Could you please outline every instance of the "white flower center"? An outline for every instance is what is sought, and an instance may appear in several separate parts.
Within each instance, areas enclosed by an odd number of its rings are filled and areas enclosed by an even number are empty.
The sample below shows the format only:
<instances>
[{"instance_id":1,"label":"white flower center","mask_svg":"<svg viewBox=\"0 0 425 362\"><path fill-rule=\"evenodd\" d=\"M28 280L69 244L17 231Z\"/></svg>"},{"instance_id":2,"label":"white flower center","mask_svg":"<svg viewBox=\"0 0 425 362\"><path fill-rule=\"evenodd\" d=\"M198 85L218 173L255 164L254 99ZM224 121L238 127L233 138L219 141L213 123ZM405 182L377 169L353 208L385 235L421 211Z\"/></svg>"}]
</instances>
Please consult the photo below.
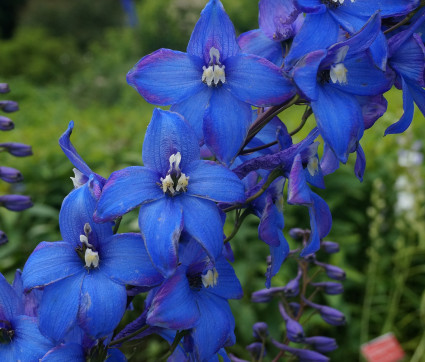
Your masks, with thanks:
<instances>
[{"instance_id":1,"label":"white flower center","mask_svg":"<svg viewBox=\"0 0 425 362\"><path fill-rule=\"evenodd\" d=\"M172 154L169 159L170 167L167 174L165 178L160 178L161 183L160 185L164 193L168 192L172 196L177 192L186 192L188 184L189 177L184 174L180 169L181 156L180 152L175 153L177 154Z\"/></svg>"},{"instance_id":2,"label":"white flower center","mask_svg":"<svg viewBox=\"0 0 425 362\"><path fill-rule=\"evenodd\" d=\"M204 275L202 275L202 282L204 287L207 288L216 286L218 282L218 276L219 276L217 271L216 268L211 269L207 271L208 272Z\"/></svg>"},{"instance_id":3,"label":"white flower center","mask_svg":"<svg viewBox=\"0 0 425 362\"><path fill-rule=\"evenodd\" d=\"M220 54L218 49L211 47L209 54L210 54L210 61L208 67L204 66L203 67L202 82L208 85L209 87L214 86L216 87L220 84L224 84L226 80L225 75L225 66L220 64Z\"/></svg>"}]
</instances>

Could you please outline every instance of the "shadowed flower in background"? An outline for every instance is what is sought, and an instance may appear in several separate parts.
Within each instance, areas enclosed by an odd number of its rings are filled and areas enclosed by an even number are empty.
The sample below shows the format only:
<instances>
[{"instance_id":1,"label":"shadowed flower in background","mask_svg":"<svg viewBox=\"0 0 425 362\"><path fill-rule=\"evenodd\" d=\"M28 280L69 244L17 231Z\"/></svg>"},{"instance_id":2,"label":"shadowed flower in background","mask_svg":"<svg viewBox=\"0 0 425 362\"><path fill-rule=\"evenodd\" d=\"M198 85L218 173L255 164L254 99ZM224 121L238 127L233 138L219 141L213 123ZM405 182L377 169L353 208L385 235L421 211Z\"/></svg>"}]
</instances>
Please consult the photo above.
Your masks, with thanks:
<instances>
[{"instance_id":1,"label":"shadowed flower in background","mask_svg":"<svg viewBox=\"0 0 425 362\"><path fill-rule=\"evenodd\" d=\"M0 195L0 206L12 211L22 211L32 206L31 200L28 196L18 195ZM14 143L11 142L7 143L0 143L0 152L7 152L16 157L23 157L32 155L31 146L19 143ZM9 183L16 183L23 180L22 174L16 169L10 167L0 166L0 179ZM19 108L16 102L8 100L0 100L0 110L6 113L16 112ZM0 115L0 131L8 131L14 129L14 124L12 120L7 117ZM0 93L8 93L10 90L8 84L4 83L0 83ZM5 233L0 229L0 245L7 243L8 239Z\"/></svg>"}]
</instances>

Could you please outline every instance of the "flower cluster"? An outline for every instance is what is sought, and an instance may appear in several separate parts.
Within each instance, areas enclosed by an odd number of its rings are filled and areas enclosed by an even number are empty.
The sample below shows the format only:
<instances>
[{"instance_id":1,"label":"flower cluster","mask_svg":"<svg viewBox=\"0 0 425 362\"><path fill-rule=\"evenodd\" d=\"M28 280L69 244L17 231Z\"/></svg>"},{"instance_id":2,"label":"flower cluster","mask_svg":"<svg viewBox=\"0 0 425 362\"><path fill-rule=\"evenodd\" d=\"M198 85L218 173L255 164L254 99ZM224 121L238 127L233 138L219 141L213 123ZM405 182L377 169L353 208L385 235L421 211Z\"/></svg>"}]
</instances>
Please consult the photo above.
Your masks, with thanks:
<instances>
[{"instance_id":1,"label":"flower cluster","mask_svg":"<svg viewBox=\"0 0 425 362\"><path fill-rule=\"evenodd\" d=\"M18 212L26 209L32 206L31 200L28 196L11 194L13 195L0 195L0 206L12 211ZM4 143L0 143L0 152L7 152L16 157L23 157L32 155L32 151L30 146L24 144L12 142L6 142ZM0 165L0 179L9 183L17 183L23 180L22 174L17 169ZM8 100L0 100L0 110L6 113L16 112L19 108L17 102ZM14 122L9 118L4 116L0 116L0 131L8 131L14 129ZM0 83L0 94L8 93L10 90L8 84L4 83ZM8 239L5 233L0 229L0 245L7 243Z\"/></svg>"},{"instance_id":2,"label":"flower cluster","mask_svg":"<svg viewBox=\"0 0 425 362\"><path fill-rule=\"evenodd\" d=\"M326 337L306 337L301 322L304 310L311 307L328 324L341 325L345 320L343 313L325 305L313 303L311 298L320 290L328 294L341 294L342 286L334 281L313 282L310 265L325 271L329 278L342 281L346 275L340 268L317 261L315 254L322 246L327 252L337 252L337 244L322 240L330 233L332 218L328 204L313 190L324 187L324 176L332 173L355 151L356 155L355 174L361 181L366 161L360 142L363 135L385 112L387 104L383 94L394 85L403 91L404 115L385 133L400 133L408 127L412 119L414 102L424 111L424 48L420 33L425 17L418 0L375 1L260 0L259 28L236 38L234 27L219 0L210 0L202 12L189 41L186 53L163 48L142 58L127 75L127 80L147 101L160 106L171 106L170 110L155 109L145 135L142 152L142 164L114 171L107 179L92 171L70 142L73 121L58 142L75 168L74 188L63 201L59 217L62 241L40 243L26 262L18 287L12 287L3 280L0 284L0 355L7 360L31 360L56 361L73 355L73 360L126 360L119 348L127 341L157 334L170 343L169 360L186 361L215 361L228 358L224 348L235 344L235 322L227 300L242 298L242 287L231 265L234 257L230 243L249 213L259 218L258 237L271 251L264 266L266 289L253 294L253 302L267 302L275 296L283 297L280 311L286 327L285 341L271 341L280 351L277 359L289 353L304 360L328 360L322 354L336 349L336 342ZM292 229L289 235L302 240L303 244L292 252L283 232L285 195L287 204L308 207L310 230ZM271 287L272 280L288 257L297 259L298 273L285 287ZM306 107L300 127L290 132L276 114L296 104ZM141 315L118 332L116 328L134 297L141 293L147 293ZM261 360L266 351L267 325L255 324L254 335L258 341L247 347L254 360ZM139 208L139 233L118 233L121 219L134 208ZM304 139L293 139L313 113L317 122ZM233 231L227 237L222 231L228 212L236 214ZM289 347L289 341L312 348ZM323 153L319 151L319 135L324 141Z\"/></svg>"}]
</instances>

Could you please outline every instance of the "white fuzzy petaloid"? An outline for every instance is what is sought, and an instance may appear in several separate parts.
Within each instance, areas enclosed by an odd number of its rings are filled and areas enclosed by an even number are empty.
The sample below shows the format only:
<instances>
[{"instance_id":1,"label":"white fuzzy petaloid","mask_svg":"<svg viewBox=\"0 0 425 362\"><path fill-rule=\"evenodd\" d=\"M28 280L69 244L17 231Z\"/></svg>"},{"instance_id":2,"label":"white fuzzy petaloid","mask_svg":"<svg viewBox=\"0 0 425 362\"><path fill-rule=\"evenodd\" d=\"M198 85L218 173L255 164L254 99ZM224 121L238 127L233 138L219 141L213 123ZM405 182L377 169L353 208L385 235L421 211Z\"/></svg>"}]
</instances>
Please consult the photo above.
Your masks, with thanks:
<instances>
[{"instance_id":1,"label":"white fuzzy petaloid","mask_svg":"<svg viewBox=\"0 0 425 362\"><path fill-rule=\"evenodd\" d=\"M87 248L85 252L85 259L86 267L90 268L91 267L97 268L99 264L99 257L98 252L91 250L93 249Z\"/></svg>"},{"instance_id":2,"label":"white fuzzy petaloid","mask_svg":"<svg viewBox=\"0 0 425 362\"><path fill-rule=\"evenodd\" d=\"M218 276L219 276L217 271L216 268L211 269L207 271L208 272L204 275L202 275L202 282L205 288L213 287L217 285L218 281Z\"/></svg>"},{"instance_id":3,"label":"white fuzzy petaloid","mask_svg":"<svg viewBox=\"0 0 425 362\"><path fill-rule=\"evenodd\" d=\"M206 83L210 87L219 85L220 82L225 83L226 82L225 71L224 72L225 66L220 64L220 55L219 50L214 47L211 47L209 52L210 58L209 67L203 66L202 82Z\"/></svg>"}]
</instances>

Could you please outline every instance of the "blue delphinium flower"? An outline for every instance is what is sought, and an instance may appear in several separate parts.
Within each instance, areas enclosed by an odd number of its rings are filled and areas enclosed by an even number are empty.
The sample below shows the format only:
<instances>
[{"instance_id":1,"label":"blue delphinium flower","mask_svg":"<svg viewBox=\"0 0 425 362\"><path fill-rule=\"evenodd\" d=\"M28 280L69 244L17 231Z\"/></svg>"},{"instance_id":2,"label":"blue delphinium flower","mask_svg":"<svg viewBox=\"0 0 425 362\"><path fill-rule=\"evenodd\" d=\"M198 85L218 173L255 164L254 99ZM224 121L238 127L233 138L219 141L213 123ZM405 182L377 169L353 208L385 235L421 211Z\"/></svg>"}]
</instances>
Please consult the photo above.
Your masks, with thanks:
<instances>
[{"instance_id":1,"label":"blue delphinium flower","mask_svg":"<svg viewBox=\"0 0 425 362\"><path fill-rule=\"evenodd\" d=\"M155 109L151 122L148 127L143 145L143 158L144 166L129 167L113 173L104 187L96 210L95 219L99 221L113 220L140 205L139 226L149 254L157 268L165 275L171 275L176 267L178 261L177 254L179 237L182 232L188 233L202 245L212 260L221 254L223 241L222 222L220 212L214 201L219 202L240 202L244 200L244 189L242 183L234 173L223 166L211 161L199 160L200 154L197 138L189 124L177 113Z\"/></svg>"},{"instance_id":2,"label":"blue delphinium flower","mask_svg":"<svg viewBox=\"0 0 425 362\"><path fill-rule=\"evenodd\" d=\"M77 323L89 335L95 338L105 337L116 327L125 311L127 299L125 284L151 286L159 284L163 279L152 265L140 234L112 234L112 223L98 224L94 223L92 216L94 212L97 199L93 196L96 180L91 176L89 181L82 186L72 191L64 200L59 216L60 229L64 241L40 243L26 262L22 276L25 289L45 287L39 312L40 329L57 342L61 342L67 333Z\"/></svg>"},{"instance_id":3,"label":"blue delphinium flower","mask_svg":"<svg viewBox=\"0 0 425 362\"><path fill-rule=\"evenodd\" d=\"M425 55L425 50L421 35L417 32L425 20L425 15L422 10L422 15L407 29L395 35L388 40L389 52L389 65L397 74L396 86L402 89L403 93L403 105L404 113L400 120L386 129L385 134L403 133L412 122L414 110L414 102L425 116L425 92L424 88L425 84L424 77Z\"/></svg>"},{"instance_id":4,"label":"blue delphinium flower","mask_svg":"<svg viewBox=\"0 0 425 362\"><path fill-rule=\"evenodd\" d=\"M363 134L365 123L363 117L363 111L357 96L378 96L391 88L394 78L392 72L383 72L373 65L366 51L376 37L380 30L380 16L376 13L360 32L347 40L338 43L326 50L318 50L310 53L297 62L293 70L293 76L295 82L304 96L311 101L311 106L314 112L319 130L324 140L341 162L346 163L349 153L354 151Z\"/></svg>"},{"instance_id":5,"label":"blue delphinium flower","mask_svg":"<svg viewBox=\"0 0 425 362\"><path fill-rule=\"evenodd\" d=\"M252 55L242 54L236 40L234 27L219 0L210 0L203 11L190 39L186 53L165 49L161 49L141 59L128 74L127 81L150 103L161 105L173 105L171 110L182 114L193 127L199 141L203 140L220 161L227 164L231 163L245 139L251 120L251 106L268 106L282 103L294 95L294 89L290 81L285 78L280 69L265 59Z\"/></svg>"},{"instance_id":6,"label":"blue delphinium flower","mask_svg":"<svg viewBox=\"0 0 425 362\"><path fill-rule=\"evenodd\" d=\"M348 0L295 0L298 8L306 13L304 24L298 34L294 39L293 46L286 60L290 64L294 64L297 60L307 53L316 50L325 49L337 42L341 28L351 34L358 32L375 12L379 11L382 18L404 15L415 9L419 5L419 0L358 0L354 1ZM372 47L372 54L375 62L381 69L385 69L387 54L387 46L385 37L381 31L376 37L376 41Z\"/></svg>"},{"instance_id":7,"label":"blue delphinium flower","mask_svg":"<svg viewBox=\"0 0 425 362\"><path fill-rule=\"evenodd\" d=\"M39 361L48 350L54 347L53 342L41 334L38 327L38 322L36 316L26 315L26 311L23 294L18 294L16 290L7 282L3 275L0 274L0 354L1 360L5 362L28 361Z\"/></svg>"},{"instance_id":8,"label":"blue delphinium flower","mask_svg":"<svg viewBox=\"0 0 425 362\"><path fill-rule=\"evenodd\" d=\"M22 211L29 208L33 205L30 197L21 195L0 195L0 206L12 211ZM8 142L10 143L0 143L0 152L7 152L16 157L24 157L32 155L32 151L31 146L19 143ZM9 183L15 183L23 180L22 174L17 169L0 165L0 179ZM17 103L13 101L2 101L0 103L0 110L8 113L17 111L19 108ZM7 131L14 129L14 124L8 117L0 116L0 130ZM9 92L10 90L8 84L4 83L0 83L0 94ZM0 229L0 245L7 243L8 239L5 233Z\"/></svg>"},{"instance_id":9,"label":"blue delphinium flower","mask_svg":"<svg viewBox=\"0 0 425 362\"><path fill-rule=\"evenodd\" d=\"M160 287L152 291L153 295L147 316L147 324L177 330L191 329L189 339L194 342L189 344L192 349L186 351L197 361L209 361L222 347L234 344L235 340L234 331L235 323L227 299L237 299L242 297L242 289L233 269L223 256L218 257L213 264L199 244L193 239L180 244L180 262L174 274L167 279Z\"/></svg>"}]
</instances>

